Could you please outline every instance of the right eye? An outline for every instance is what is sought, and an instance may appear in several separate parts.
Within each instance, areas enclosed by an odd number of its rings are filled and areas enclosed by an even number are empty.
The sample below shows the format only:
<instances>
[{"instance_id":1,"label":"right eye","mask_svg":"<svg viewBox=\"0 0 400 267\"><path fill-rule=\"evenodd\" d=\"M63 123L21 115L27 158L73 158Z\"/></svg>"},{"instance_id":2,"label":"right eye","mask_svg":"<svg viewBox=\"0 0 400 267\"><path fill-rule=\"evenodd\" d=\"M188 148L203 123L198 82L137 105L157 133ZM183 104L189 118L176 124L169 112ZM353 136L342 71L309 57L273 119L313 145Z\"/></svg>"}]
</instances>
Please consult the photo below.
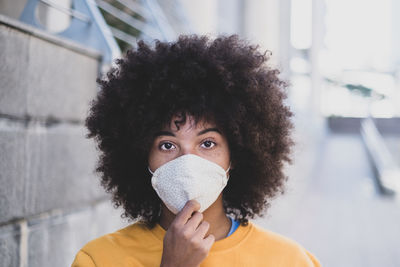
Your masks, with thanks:
<instances>
[{"instance_id":1,"label":"right eye","mask_svg":"<svg viewBox=\"0 0 400 267\"><path fill-rule=\"evenodd\" d=\"M166 150L166 151L174 149L175 147L172 143L168 142L163 142L165 143L160 144L159 148L162 150Z\"/></svg>"}]
</instances>

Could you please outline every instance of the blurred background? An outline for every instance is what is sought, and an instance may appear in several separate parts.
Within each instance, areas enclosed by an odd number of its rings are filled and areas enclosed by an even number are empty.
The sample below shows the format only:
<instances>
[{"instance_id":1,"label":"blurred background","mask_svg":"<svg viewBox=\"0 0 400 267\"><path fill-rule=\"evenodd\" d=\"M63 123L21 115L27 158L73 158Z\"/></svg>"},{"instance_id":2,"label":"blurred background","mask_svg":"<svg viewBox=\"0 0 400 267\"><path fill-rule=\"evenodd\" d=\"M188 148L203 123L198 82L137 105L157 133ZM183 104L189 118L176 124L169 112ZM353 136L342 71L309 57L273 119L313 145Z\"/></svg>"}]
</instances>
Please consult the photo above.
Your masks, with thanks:
<instances>
[{"instance_id":1,"label":"blurred background","mask_svg":"<svg viewBox=\"0 0 400 267\"><path fill-rule=\"evenodd\" d=\"M390 0L123 0L0 0L0 266L70 266L77 251L89 240L122 227L128 223L119 217L122 210L115 210L93 172L98 154L92 141L85 139L84 121L90 101L98 90L95 81L128 49L135 47L137 40L174 40L181 33L207 34L212 37L234 33L272 53L270 65L281 70L281 77L290 82L287 102L294 114L296 144L292 165L285 167L289 178L285 194L276 198L264 217L254 220L260 225L297 241L314 254L324 266L341 267L400 266L400 144L400 1Z\"/></svg>"}]
</instances>

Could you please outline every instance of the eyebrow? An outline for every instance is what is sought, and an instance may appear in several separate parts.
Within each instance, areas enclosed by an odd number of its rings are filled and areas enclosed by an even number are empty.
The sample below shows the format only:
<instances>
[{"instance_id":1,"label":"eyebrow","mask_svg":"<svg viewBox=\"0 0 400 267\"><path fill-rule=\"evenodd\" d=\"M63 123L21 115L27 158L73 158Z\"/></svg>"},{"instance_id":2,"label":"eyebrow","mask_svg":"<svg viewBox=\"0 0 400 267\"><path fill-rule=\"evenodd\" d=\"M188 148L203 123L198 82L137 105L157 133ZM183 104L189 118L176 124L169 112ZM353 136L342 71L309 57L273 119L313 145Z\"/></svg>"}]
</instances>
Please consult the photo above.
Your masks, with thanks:
<instances>
[{"instance_id":1,"label":"eyebrow","mask_svg":"<svg viewBox=\"0 0 400 267\"><path fill-rule=\"evenodd\" d=\"M205 134L205 133L213 131L218 133L221 134L221 131L219 129L215 128L208 128L203 130L198 133L197 132L197 136L199 136ZM175 134L171 132L167 131L160 131L155 134L155 137L162 136L174 136L175 138Z\"/></svg>"}]
</instances>

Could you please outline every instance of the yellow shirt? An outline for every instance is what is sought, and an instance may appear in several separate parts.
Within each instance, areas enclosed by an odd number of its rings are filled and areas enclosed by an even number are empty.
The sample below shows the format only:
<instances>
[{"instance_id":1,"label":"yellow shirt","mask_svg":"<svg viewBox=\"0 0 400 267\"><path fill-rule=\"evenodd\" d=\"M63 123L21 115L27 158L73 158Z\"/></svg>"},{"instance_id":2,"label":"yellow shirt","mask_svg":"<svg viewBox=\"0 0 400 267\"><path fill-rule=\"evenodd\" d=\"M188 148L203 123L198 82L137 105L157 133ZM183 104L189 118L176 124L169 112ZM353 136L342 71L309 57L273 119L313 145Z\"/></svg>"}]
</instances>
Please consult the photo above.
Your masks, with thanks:
<instances>
[{"instance_id":1,"label":"yellow shirt","mask_svg":"<svg viewBox=\"0 0 400 267\"><path fill-rule=\"evenodd\" d=\"M234 233L229 236L214 243L206 259L201 263L201 267L218 266L244 266L248 267L257 266L282 267L320 267L320 264L315 257L295 242L275 233L265 230L250 222L247 226L239 226ZM160 266L163 246L163 239L166 231L158 224L152 229L147 228L143 223L136 223L129 226L91 241L87 244L78 252L71 267L114 266Z\"/></svg>"}]
</instances>

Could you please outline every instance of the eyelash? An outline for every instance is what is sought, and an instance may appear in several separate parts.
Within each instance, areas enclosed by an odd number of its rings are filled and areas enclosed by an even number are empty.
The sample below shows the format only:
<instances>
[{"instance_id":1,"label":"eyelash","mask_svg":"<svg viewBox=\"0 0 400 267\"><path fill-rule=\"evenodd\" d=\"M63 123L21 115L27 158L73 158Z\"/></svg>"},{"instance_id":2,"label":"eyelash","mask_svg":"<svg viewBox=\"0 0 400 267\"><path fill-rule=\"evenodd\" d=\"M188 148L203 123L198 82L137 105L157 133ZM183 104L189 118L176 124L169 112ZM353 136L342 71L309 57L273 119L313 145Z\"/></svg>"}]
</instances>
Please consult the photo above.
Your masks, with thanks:
<instances>
[{"instance_id":1,"label":"eyelash","mask_svg":"<svg viewBox=\"0 0 400 267\"><path fill-rule=\"evenodd\" d=\"M206 149L210 149L217 145L216 142L213 141L209 139L204 140L201 144L204 144L206 142L211 142L213 145L210 147L206 147Z\"/></svg>"},{"instance_id":2,"label":"eyelash","mask_svg":"<svg viewBox=\"0 0 400 267\"><path fill-rule=\"evenodd\" d=\"M167 152L171 151L173 149L163 149L162 147L166 144L170 144L175 147L176 147L173 143L169 142L163 142L159 145L159 149L160 149ZM200 144L204 144L206 142L211 142L212 144L212 146L210 147L204 147L202 148L209 149L210 149L216 146L217 144L217 143L209 139L207 139L201 142L203 143Z\"/></svg>"},{"instance_id":3,"label":"eyelash","mask_svg":"<svg viewBox=\"0 0 400 267\"><path fill-rule=\"evenodd\" d=\"M162 146L164 146L166 144L170 144L175 147L175 145L174 145L170 142L164 142L159 145L159 149L164 150L162 151L167 151L167 152L171 150L172 149L163 149Z\"/></svg>"}]
</instances>

